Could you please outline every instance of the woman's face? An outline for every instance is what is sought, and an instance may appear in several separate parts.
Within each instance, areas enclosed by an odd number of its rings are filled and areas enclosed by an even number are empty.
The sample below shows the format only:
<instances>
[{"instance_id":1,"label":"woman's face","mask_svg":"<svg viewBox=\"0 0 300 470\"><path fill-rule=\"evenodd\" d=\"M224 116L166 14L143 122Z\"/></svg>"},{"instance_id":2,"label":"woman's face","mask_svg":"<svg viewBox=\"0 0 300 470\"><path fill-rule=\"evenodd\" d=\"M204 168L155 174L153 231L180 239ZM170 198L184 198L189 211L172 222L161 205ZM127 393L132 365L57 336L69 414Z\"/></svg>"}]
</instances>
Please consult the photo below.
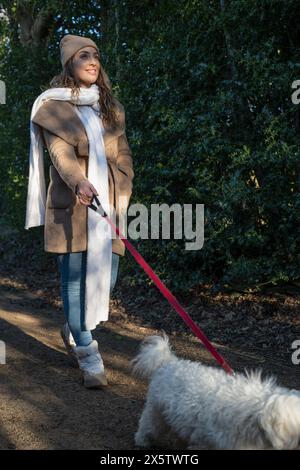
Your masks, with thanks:
<instances>
[{"instance_id":1,"label":"woman's face","mask_svg":"<svg viewBox=\"0 0 300 470\"><path fill-rule=\"evenodd\" d=\"M100 58L97 50L93 46L89 46L81 49L74 55L73 62L75 72L76 76L79 80L82 87L89 87L96 82L99 73L100 67Z\"/></svg>"}]
</instances>

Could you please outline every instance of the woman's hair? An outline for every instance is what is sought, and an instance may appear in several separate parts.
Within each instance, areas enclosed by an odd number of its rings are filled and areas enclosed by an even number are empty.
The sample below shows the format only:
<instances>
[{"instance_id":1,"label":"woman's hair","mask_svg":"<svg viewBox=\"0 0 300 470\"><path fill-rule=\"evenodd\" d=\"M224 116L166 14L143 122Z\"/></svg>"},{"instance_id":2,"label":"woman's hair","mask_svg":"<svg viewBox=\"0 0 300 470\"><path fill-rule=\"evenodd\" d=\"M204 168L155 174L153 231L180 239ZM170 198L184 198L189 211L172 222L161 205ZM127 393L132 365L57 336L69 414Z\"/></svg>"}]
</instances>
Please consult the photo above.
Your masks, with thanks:
<instances>
[{"instance_id":1,"label":"woman's hair","mask_svg":"<svg viewBox=\"0 0 300 470\"><path fill-rule=\"evenodd\" d=\"M115 128L117 127L117 119L115 110L117 105L116 98L113 96L111 84L107 74L100 63L100 70L96 82L94 82L99 88L99 103L103 119L110 127ZM72 88L71 92L71 96L78 99L80 85L80 81L76 77L76 76L73 64L73 57L71 57L65 65L60 73L52 78L48 86L40 88L44 91L50 88L63 87L68 87Z\"/></svg>"}]
</instances>

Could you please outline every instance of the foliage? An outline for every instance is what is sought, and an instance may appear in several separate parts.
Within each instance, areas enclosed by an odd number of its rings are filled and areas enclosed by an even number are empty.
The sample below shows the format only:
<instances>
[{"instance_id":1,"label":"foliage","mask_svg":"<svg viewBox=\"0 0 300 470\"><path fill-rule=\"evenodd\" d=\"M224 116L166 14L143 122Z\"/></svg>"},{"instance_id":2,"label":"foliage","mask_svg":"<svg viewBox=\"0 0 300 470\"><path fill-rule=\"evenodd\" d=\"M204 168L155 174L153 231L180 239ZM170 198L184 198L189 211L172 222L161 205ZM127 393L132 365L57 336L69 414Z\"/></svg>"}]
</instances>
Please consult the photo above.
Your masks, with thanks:
<instances>
[{"instance_id":1,"label":"foliage","mask_svg":"<svg viewBox=\"0 0 300 470\"><path fill-rule=\"evenodd\" d=\"M15 227L23 231L27 187L30 111L32 102L60 67L58 48L59 40L65 33L86 34L98 42L102 55L102 62L110 77L116 94L126 109L127 135L133 154L135 170L133 201L150 206L158 203L205 204L205 240L202 250L185 251L184 240L137 240L134 244L163 280L175 291L184 291L205 282L223 286L239 285L246 287L293 280L299 277L300 261L299 212L300 206L299 107L291 102L292 82L297 79L300 61L300 15L297 0L242 0L228 1L190 0L183 2L148 0L119 2L47 2L47 13L53 11L53 20L44 47L34 47L23 43L3 22L1 31L0 58L0 78L7 83L7 106L0 106L0 150L1 214ZM141 276L141 270L132 261L122 268L133 276ZM45 2L34 2L35 14L44 7ZM61 7L58 14L53 5ZM4 38L11 40L8 48Z\"/></svg>"}]
</instances>

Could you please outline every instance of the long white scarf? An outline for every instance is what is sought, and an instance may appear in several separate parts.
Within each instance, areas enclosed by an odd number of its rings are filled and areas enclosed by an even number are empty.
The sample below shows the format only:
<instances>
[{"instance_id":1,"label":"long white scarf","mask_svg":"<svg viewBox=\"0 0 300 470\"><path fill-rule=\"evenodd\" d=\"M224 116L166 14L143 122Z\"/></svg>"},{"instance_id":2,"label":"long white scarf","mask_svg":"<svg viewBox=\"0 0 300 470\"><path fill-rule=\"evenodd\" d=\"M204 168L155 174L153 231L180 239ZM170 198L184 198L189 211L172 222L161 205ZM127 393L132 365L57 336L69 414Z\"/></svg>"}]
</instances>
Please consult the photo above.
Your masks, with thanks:
<instances>
[{"instance_id":1,"label":"long white scarf","mask_svg":"<svg viewBox=\"0 0 300 470\"><path fill-rule=\"evenodd\" d=\"M31 120L42 104L49 99L69 101L77 105L73 106L85 128L89 142L88 179L96 189L99 194L98 198L106 213L111 217L111 210L109 202L108 171L103 135L104 130L102 120L99 115L99 87L95 83L88 88L80 87L79 101L74 102L71 96L71 88L50 88L37 97L32 107L30 122L30 141L29 175L25 229L45 224L46 189L45 182L41 128ZM112 236L111 227L99 213L87 208L88 213L87 258L85 299L85 324L82 329L95 329L99 321L108 321L110 290L112 251Z\"/></svg>"}]
</instances>

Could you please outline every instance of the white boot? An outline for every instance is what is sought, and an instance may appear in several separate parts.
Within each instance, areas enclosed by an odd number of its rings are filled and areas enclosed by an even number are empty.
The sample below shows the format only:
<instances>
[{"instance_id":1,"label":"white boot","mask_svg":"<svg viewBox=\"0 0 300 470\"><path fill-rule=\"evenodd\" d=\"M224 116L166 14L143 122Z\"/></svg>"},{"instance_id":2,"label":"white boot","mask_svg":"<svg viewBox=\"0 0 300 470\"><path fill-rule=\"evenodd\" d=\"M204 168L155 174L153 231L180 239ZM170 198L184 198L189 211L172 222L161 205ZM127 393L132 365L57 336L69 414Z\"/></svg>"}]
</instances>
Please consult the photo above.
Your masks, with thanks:
<instances>
[{"instance_id":1,"label":"white boot","mask_svg":"<svg viewBox=\"0 0 300 470\"><path fill-rule=\"evenodd\" d=\"M73 337L68 325L68 323L65 323L60 332L62 339L65 345L67 351L69 355L76 358L76 355L74 349L76 345L76 344Z\"/></svg>"},{"instance_id":2,"label":"white boot","mask_svg":"<svg viewBox=\"0 0 300 470\"><path fill-rule=\"evenodd\" d=\"M107 379L105 375L103 361L98 349L98 343L95 339L87 346L75 346L74 350L77 357L79 367L83 374L83 382L85 387L90 388L97 388L105 386L108 384Z\"/></svg>"}]
</instances>

